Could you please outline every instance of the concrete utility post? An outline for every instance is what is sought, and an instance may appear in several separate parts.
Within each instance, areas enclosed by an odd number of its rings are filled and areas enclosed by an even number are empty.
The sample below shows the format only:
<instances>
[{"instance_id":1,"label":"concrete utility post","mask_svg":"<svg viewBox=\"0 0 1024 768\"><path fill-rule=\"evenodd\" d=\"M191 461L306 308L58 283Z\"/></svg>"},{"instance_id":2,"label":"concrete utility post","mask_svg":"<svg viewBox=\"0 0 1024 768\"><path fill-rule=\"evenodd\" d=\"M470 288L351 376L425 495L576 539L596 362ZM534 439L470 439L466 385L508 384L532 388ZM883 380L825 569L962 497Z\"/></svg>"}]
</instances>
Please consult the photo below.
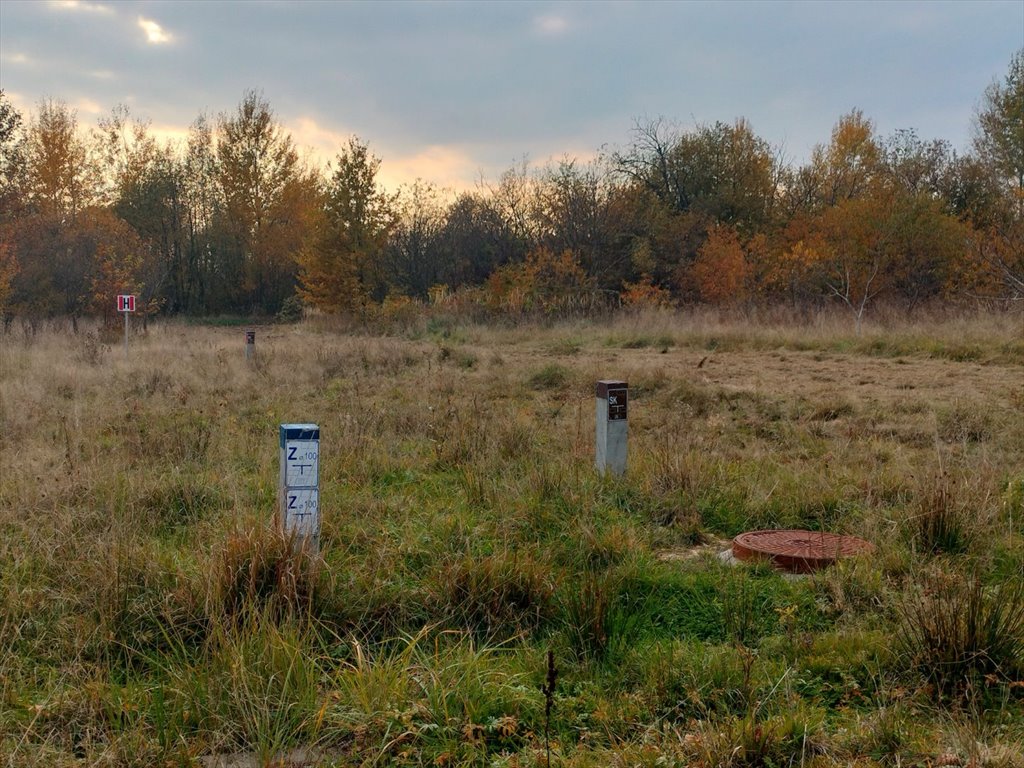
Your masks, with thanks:
<instances>
[{"instance_id":1,"label":"concrete utility post","mask_svg":"<svg viewBox=\"0 0 1024 768\"><path fill-rule=\"evenodd\" d=\"M317 424L281 424L279 437L280 451L279 522L285 535L294 536L296 547L314 554L319 552L320 515L319 500L319 451L320 429Z\"/></svg>"},{"instance_id":2,"label":"concrete utility post","mask_svg":"<svg viewBox=\"0 0 1024 768\"><path fill-rule=\"evenodd\" d=\"M596 385L596 469L602 473L609 472L616 476L625 474L627 459L628 391L628 382L616 380L599 380Z\"/></svg>"},{"instance_id":3,"label":"concrete utility post","mask_svg":"<svg viewBox=\"0 0 1024 768\"><path fill-rule=\"evenodd\" d=\"M247 329L245 332L246 345L245 343L245 359L250 362L255 359L255 329Z\"/></svg>"}]
</instances>

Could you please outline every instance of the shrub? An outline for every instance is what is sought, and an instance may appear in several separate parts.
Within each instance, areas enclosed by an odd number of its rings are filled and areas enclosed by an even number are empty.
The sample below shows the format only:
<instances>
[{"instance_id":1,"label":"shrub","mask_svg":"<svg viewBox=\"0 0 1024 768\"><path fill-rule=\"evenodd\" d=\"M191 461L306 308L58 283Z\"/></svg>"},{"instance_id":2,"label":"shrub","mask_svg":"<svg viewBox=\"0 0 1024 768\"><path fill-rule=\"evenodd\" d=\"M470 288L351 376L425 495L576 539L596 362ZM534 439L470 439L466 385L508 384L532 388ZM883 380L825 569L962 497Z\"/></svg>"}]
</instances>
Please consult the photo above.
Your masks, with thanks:
<instances>
[{"instance_id":1,"label":"shrub","mask_svg":"<svg viewBox=\"0 0 1024 768\"><path fill-rule=\"evenodd\" d=\"M296 323L302 320L304 312L303 304L300 298L296 294L286 298L283 302L276 316L277 323Z\"/></svg>"}]
</instances>

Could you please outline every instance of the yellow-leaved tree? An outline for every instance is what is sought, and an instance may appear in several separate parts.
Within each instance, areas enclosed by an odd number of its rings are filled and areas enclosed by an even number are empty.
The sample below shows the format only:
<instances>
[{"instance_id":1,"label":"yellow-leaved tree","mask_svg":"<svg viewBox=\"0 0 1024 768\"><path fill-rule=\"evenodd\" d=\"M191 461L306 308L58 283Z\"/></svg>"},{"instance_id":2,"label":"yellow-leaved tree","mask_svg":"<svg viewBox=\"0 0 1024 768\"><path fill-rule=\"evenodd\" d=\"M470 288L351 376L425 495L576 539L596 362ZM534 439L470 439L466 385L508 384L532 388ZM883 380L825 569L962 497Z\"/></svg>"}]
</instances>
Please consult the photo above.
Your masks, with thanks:
<instances>
[{"instance_id":1,"label":"yellow-leaved tree","mask_svg":"<svg viewBox=\"0 0 1024 768\"><path fill-rule=\"evenodd\" d=\"M337 156L337 165L326 187L321 191L310 238L300 255L300 294L306 302L324 311L333 313L357 311L363 308L374 290L382 280L379 270L382 253L394 221L394 197L381 189L376 180L381 161L358 138L351 138L347 147Z\"/></svg>"}]
</instances>

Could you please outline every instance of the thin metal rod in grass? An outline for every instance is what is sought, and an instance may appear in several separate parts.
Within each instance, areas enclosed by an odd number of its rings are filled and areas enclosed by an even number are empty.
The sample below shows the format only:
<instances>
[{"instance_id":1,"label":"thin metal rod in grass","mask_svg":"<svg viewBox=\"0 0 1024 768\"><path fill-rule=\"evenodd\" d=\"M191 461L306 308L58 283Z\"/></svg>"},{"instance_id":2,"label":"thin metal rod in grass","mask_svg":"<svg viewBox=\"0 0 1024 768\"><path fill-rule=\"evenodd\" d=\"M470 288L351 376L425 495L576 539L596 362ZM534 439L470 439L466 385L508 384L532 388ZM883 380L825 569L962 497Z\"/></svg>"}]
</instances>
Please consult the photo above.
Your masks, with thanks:
<instances>
[{"instance_id":1,"label":"thin metal rod in grass","mask_svg":"<svg viewBox=\"0 0 1024 768\"><path fill-rule=\"evenodd\" d=\"M545 698L545 736L546 762L547 768L550 768L550 759L551 755L550 744L550 720L554 702L554 695L557 681L558 671L555 665L553 651L549 649L547 652L547 672L545 684L541 687Z\"/></svg>"}]
</instances>

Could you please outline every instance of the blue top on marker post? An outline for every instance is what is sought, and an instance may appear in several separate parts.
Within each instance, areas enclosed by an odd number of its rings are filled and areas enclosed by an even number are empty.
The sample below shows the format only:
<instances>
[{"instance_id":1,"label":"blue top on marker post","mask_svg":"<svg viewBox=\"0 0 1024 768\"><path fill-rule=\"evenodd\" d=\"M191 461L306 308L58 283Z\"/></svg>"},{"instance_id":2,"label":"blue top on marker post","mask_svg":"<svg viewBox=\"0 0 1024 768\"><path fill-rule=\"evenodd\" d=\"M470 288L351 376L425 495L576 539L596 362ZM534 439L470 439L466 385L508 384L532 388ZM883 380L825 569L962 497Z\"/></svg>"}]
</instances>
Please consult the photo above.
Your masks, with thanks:
<instances>
[{"instance_id":1,"label":"blue top on marker post","mask_svg":"<svg viewBox=\"0 0 1024 768\"><path fill-rule=\"evenodd\" d=\"M320 429L318 425L312 424L280 424L280 446L283 450L287 441L306 440L320 440Z\"/></svg>"}]
</instances>

